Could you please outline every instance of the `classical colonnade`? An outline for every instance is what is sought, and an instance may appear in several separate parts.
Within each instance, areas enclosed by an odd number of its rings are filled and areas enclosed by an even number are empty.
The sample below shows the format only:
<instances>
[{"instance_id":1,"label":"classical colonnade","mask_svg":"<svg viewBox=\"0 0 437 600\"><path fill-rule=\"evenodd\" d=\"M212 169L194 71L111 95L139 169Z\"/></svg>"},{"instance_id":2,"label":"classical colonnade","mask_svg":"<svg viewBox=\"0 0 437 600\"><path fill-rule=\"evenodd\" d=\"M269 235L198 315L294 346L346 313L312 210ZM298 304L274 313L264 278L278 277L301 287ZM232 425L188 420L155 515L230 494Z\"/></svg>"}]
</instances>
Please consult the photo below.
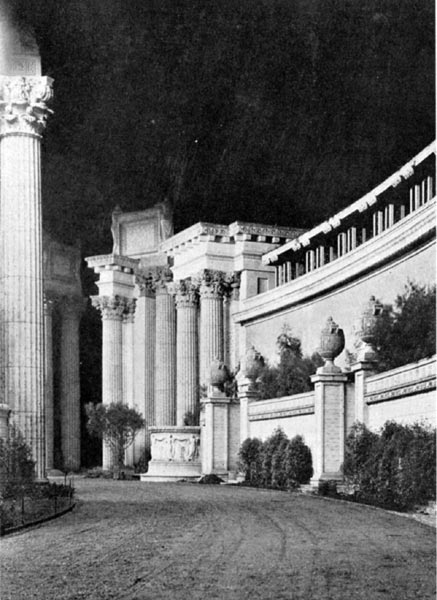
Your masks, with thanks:
<instances>
[{"instance_id":1,"label":"classical colonnade","mask_svg":"<svg viewBox=\"0 0 437 600\"><path fill-rule=\"evenodd\" d=\"M147 426L183 426L187 414L196 412L202 387L208 383L210 365L216 358L234 369L237 343L231 323L231 315L238 301L239 285L239 275L205 269L196 276L174 282L171 270L164 267L146 273L137 272L135 280L139 293L138 299L121 295L107 296L93 296L92 303L101 312L103 328L103 403L122 401L141 409L145 417ZM144 335L137 338L144 343L144 357L140 364L135 360L134 347L135 312L139 310L143 311ZM144 369L144 390L137 390L135 386L135 368ZM108 466L111 460L108 451L104 449L103 466Z\"/></svg>"}]
</instances>

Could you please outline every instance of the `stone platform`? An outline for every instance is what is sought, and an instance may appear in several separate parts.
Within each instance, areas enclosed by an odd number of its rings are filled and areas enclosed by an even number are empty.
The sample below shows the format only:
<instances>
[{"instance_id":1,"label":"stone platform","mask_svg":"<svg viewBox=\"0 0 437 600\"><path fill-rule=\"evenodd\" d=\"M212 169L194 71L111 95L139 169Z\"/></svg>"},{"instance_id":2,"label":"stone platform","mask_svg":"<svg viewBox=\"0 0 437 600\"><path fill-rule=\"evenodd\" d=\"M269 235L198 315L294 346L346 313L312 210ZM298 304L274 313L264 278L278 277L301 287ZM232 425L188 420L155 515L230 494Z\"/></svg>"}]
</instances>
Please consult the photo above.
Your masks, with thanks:
<instances>
[{"instance_id":1,"label":"stone platform","mask_svg":"<svg viewBox=\"0 0 437 600\"><path fill-rule=\"evenodd\" d=\"M151 450L152 458L149 464L148 472L140 475L140 480L146 482L157 482L174 481L190 479L194 480L200 477L201 473L200 448L200 427L188 426L179 427L172 426L170 427L151 427Z\"/></svg>"}]
</instances>

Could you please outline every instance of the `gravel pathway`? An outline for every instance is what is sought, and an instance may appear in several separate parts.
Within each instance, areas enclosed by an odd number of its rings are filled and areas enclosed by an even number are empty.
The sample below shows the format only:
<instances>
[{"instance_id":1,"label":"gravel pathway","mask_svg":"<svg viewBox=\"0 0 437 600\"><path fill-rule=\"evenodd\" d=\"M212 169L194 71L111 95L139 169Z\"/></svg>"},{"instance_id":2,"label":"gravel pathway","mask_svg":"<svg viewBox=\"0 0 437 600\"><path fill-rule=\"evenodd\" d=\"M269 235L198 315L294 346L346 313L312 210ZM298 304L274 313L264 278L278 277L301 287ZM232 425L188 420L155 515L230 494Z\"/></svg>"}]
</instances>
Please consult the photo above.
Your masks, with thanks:
<instances>
[{"instance_id":1,"label":"gravel pathway","mask_svg":"<svg viewBox=\"0 0 437 600\"><path fill-rule=\"evenodd\" d=\"M1 600L74 600L85 599L100 600L219 599L226 600L259 599L286 600L435 599L435 529L381 510L291 493L226 486L205 486L193 484L166 484L79 479L75 482L79 504L72 513L41 526L1 540Z\"/></svg>"}]
</instances>

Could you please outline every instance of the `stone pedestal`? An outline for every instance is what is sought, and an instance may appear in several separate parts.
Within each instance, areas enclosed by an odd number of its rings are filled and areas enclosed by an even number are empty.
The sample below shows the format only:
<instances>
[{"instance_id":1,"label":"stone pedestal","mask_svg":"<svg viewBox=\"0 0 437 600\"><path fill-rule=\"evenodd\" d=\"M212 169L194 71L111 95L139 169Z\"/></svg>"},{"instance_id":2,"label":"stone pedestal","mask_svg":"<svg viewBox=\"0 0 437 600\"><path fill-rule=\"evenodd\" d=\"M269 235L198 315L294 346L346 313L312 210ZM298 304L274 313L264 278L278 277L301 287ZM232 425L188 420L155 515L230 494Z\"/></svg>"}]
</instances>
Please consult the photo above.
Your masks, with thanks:
<instances>
[{"instance_id":1,"label":"stone pedestal","mask_svg":"<svg viewBox=\"0 0 437 600\"><path fill-rule=\"evenodd\" d=\"M187 413L195 414L199 403L198 362L198 296L197 287L189 281L180 281L175 288L176 295L177 321L177 344L176 356L177 364L176 368L177 376L176 383L177 395L177 426L184 426L184 418Z\"/></svg>"},{"instance_id":2,"label":"stone pedestal","mask_svg":"<svg viewBox=\"0 0 437 600\"><path fill-rule=\"evenodd\" d=\"M246 439L250 437L248 410L249 403L257 399L258 395L255 389L255 384L253 380L241 375L238 379L238 394L240 405L240 444L242 444Z\"/></svg>"},{"instance_id":3,"label":"stone pedestal","mask_svg":"<svg viewBox=\"0 0 437 600\"><path fill-rule=\"evenodd\" d=\"M238 412L240 408L239 404L228 397L216 388L212 387L208 398L202 401L201 428L202 468L202 474L214 474L227 478L230 471L236 472L237 467L237 459L240 437Z\"/></svg>"},{"instance_id":4,"label":"stone pedestal","mask_svg":"<svg viewBox=\"0 0 437 600\"><path fill-rule=\"evenodd\" d=\"M365 399L365 382L366 378L372 375L376 372L376 361L359 361L351 364L351 370L354 374L355 378L355 389L354 420L366 424L368 423L368 408Z\"/></svg>"},{"instance_id":5,"label":"stone pedestal","mask_svg":"<svg viewBox=\"0 0 437 600\"><path fill-rule=\"evenodd\" d=\"M342 477L341 466L344 460L345 438L345 432L346 428L345 417L346 389L347 375L341 372L331 372L318 372L310 378L315 386L316 451L313 460L314 474L310 485L318 485L319 481L330 480L342 481ZM324 366L319 370L323 371Z\"/></svg>"},{"instance_id":6,"label":"stone pedestal","mask_svg":"<svg viewBox=\"0 0 437 600\"><path fill-rule=\"evenodd\" d=\"M31 449L36 465L37 478L45 478L45 440L44 387L45 379L43 289L40 140L49 111L45 104L52 96L52 80L47 77L0 76L0 237L1 241L0 264L0 285L3 295L2 317L4 355L2 359L5 378L5 401L13 409L13 418Z\"/></svg>"},{"instance_id":7,"label":"stone pedestal","mask_svg":"<svg viewBox=\"0 0 437 600\"><path fill-rule=\"evenodd\" d=\"M156 344L155 367L155 420L156 426L174 426L176 422L176 331L174 298L169 294L167 286L171 279L171 272L165 269L159 273L156 282Z\"/></svg>"},{"instance_id":8,"label":"stone pedestal","mask_svg":"<svg viewBox=\"0 0 437 600\"><path fill-rule=\"evenodd\" d=\"M174 426L172 427L150 427L152 459L149 464L149 468L147 474L141 474L141 481L155 482L160 481L177 481L183 479L197 479L201 473L200 450L200 427L180 427Z\"/></svg>"}]
</instances>

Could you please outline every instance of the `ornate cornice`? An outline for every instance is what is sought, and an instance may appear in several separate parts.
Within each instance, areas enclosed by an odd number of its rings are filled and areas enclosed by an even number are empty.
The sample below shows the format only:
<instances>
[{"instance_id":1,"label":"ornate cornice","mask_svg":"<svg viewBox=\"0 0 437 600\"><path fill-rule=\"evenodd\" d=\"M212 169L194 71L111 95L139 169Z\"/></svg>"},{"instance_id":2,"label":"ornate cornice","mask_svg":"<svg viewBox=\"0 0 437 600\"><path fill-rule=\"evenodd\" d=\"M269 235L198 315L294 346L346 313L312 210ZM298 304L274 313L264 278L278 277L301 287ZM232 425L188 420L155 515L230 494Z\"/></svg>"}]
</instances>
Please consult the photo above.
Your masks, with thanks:
<instances>
[{"instance_id":1,"label":"ornate cornice","mask_svg":"<svg viewBox=\"0 0 437 600\"><path fill-rule=\"evenodd\" d=\"M45 104L53 97L52 86L53 80L49 77L27 77L15 76L11 77L1 76L0 81L0 136L19 134L40 136L45 128L48 115L54 112Z\"/></svg>"},{"instance_id":2,"label":"ornate cornice","mask_svg":"<svg viewBox=\"0 0 437 600\"><path fill-rule=\"evenodd\" d=\"M173 292L175 295L175 302L177 308L190 308L198 306L199 292L199 288L198 284L190 279L189 279L179 281L173 285Z\"/></svg>"},{"instance_id":3,"label":"ornate cornice","mask_svg":"<svg viewBox=\"0 0 437 600\"><path fill-rule=\"evenodd\" d=\"M121 321L131 305L130 306L131 299L119 296L91 296L92 305L100 311L103 320L117 320Z\"/></svg>"}]
</instances>

